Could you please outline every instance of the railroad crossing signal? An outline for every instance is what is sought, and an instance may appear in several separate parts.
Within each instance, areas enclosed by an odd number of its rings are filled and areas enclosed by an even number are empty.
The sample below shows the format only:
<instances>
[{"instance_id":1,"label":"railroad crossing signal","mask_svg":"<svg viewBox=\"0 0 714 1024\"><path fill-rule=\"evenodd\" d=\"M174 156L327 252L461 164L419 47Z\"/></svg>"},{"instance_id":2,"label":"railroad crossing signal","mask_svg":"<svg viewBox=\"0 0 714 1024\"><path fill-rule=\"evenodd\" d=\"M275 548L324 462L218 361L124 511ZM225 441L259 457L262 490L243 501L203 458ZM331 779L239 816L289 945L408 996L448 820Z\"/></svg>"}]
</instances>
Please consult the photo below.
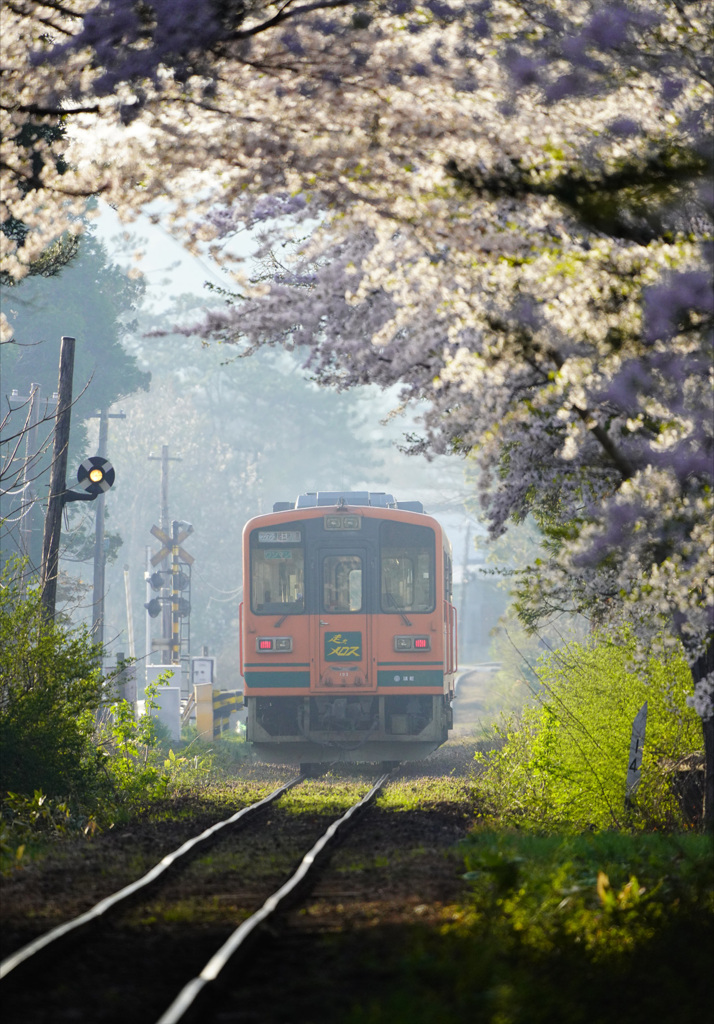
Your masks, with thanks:
<instances>
[{"instance_id":1,"label":"railroad crossing signal","mask_svg":"<svg viewBox=\"0 0 714 1024\"><path fill-rule=\"evenodd\" d=\"M155 597L143 605L147 610L150 617L154 618L158 616L164 603L169 604L174 604L171 597L164 598L160 597ZM179 598L176 602L176 616L183 617L190 613L190 603L184 598Z\"/></svg>"},{"instance_id":2,"label":"railroad crossing signal","mask_svg":"<svg viewBox=\"0 0 714 1024\"><path fill-rule=\"evenodd\" d=\"M151 559L151 564L156 565L171 555L174 544L178 546L178 551L179 559L190 565L194 563L194 557L187 552L180 546L185 539L193 532L193 527L189 525L178 533L174 543L171 536L154 524L151 529L150 533L162 542L162 548Z\"/></svg>"},{"instance_id":3,"label":"railroad crossing signal","mask_svg":"<svg viewBox=\"0 0 714 1024\"><path fill-rule=\"evenodd\" d=\"M190 581L189 576L182 572L174 574L169 570L153 572L148 578L149 582L153 590L159 590L175 585L178 590L185 590L189 585Z\"/></svg>"},{"instance_id":4,"label":"railroad crossing signal","mask_svg":"<svg viewBox=\"0 0 714 1024\"><path fill-rule=\"evenodd\" d=\"M180 591L190 591L190 576L182 572L180 568L181 561L187 566L193 565L194 558L181 547L182 542L193 532L193 526L182 521L172 521L170 532L155 525L150 530L151 534L161 542L162 548L150 558L151 565L165 564L170 559L170 567L147 575L147 579L153 589L157 590L170 589L172 594L154 598L144 604L149 616L153 618L159 615L163 607L166 613L163 620L164 634L170 628L170 637L165 636L155 645L170 648L170 664L180 663L181 637L181 619L190 615L190 603L186 598L179 596Z\"/></svg>"}]
</instances>

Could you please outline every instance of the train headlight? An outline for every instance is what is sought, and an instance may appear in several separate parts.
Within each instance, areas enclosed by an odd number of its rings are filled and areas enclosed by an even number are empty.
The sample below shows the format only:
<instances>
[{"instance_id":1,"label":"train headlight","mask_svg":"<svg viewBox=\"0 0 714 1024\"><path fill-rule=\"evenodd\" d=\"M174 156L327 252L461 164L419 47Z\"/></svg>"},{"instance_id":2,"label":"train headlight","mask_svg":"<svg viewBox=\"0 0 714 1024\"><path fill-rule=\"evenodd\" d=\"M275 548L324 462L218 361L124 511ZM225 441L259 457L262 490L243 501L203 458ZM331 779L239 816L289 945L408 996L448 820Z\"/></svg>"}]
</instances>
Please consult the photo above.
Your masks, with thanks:
<instances>
[{"instance_id":1,"label":"train headlight","mask_svg":"<svg viewBox=\"0 0 714 1024\"><path fill-rule=\"evenodd\" d=\"M256 641L256 650L259 652L290 652L293 648L293 642L292 637L286 637L258 637Z\"/></svg>"},{"instance_id":2,"label":"train headlight","mask_svg":"<svg viewBox=\"0 0 714 1024\"><path fill-rule=\"evenodd\" d=\"M394 651L429 651L431 648L431 639L427 636L418 636L405 635L394 637Z\"/></svg>"},{"instance_id":3,"label":"train headlight","mask_svg":"<svg viewBox=\"0 0 714 1024\"><path fill-rule=\"evenodd\" d=\"M337 514L339 515L326 515L323 519L324 530L350 530L352 531L361 529L361 517L356 515Z\"/></svg>"}]
</instances>

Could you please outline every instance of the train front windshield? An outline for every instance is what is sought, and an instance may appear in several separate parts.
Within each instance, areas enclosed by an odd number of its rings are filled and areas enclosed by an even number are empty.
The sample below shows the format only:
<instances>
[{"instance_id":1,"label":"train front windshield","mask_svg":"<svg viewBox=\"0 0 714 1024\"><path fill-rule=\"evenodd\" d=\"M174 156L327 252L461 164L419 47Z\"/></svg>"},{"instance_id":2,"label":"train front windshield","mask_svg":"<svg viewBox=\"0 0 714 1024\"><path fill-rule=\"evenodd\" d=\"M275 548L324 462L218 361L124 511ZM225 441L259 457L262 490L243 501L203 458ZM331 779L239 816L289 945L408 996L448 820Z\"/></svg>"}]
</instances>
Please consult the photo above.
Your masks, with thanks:
<instances>
[{"instance_id":1,"label":"train front windshield","mask_svg":"<svg viewBox=\"0 0 714 1024\"><path fill-rule=\"evenodd\" d=\"M381 608L383 612L405 611L418 612L429 612L435 609L435 534L430 528L397 522L382 522L380 530L381 579Z\"/></svg>"},{"instance_id":2,"label":"train front windshield","mask_svg":"<svg viewBox=\"0 0 714 1024\"><path fill-rule=\"evenodd\" d=\"M258 531L257 544L251 551L251 607L254 612L266 614L282 614L303 612L305 605L305 561L300 530Z\"/></svg>"},{"instance_id":3,"label":"train front windshield","mask_svg":"<svg viewBox=\"0 0 714 1024\"><path fill-rule=\"evenodd\" d=\"M362 567L362 558L357 555L347 554L343 555L329 555L323 559L323 611L328 612L359 612L363 610Z\"/></svg>"},{"instance_id":4,"label":"train front windshield","mask_svg":"<svg viewBox=\"0 0 714 1024\"><path fill-rule=\"evenodd\" d=\"M307 612L320 614L429 613L436 608L436 538L433 528L400 521L363 520L359 530L345 529L337 537L333 526L325 528L321 519L298 521L277 528L254 529L250 539L250 607L258 615L283 615Z\"/></svg>"}]
</instances>

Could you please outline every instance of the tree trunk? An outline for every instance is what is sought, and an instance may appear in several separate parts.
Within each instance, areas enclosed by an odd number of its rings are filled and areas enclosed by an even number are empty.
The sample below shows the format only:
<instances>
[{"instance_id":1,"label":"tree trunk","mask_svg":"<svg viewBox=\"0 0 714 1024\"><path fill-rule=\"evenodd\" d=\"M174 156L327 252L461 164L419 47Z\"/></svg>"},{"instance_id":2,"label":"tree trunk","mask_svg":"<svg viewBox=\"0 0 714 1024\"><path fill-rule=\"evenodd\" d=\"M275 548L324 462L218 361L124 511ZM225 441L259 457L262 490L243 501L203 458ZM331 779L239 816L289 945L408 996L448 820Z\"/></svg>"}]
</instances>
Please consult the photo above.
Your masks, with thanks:
<instances>
[{"instance_id":1,"label":"tree trunk","mask_svg":"<svg viewBox=\"0 0 714 1024\"><path fill-rule=\"evenodd\" d=\"M703 727L705 763L705 773L703 815L703 821L704 829L709 832L714 832L714 715L710 712L709 717L704 719L702 723ZM692 675L695 685L707 676L714 673L714 638L710 638L705 650L691 666Z\"/></svg>"}]
</instances>

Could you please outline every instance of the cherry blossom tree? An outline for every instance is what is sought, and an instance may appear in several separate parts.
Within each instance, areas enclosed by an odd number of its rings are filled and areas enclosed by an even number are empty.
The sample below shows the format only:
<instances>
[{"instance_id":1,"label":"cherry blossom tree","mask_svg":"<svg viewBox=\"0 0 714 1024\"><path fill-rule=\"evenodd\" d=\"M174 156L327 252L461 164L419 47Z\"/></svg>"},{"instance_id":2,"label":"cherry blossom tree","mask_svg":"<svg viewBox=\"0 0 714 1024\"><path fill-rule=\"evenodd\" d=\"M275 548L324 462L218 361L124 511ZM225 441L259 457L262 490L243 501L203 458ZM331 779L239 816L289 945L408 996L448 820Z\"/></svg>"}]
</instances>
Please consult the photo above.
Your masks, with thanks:
<instances>
[{"instance_id":1,"label":"cherry blossom tree","mask_svg":"<svg viewBox=\"0 0 714 1024\"><path fill-rule=\"evenodd\" d=\"M87 193L101 193L127 217L160 198L162 212L190 244L210 243L216 256L230 259L232 238L248 228L259 234L258 257L280 255L271 280L240 281L233 300L206 316L203 332L235 343L305 346L313 375L328 385L402 384L403 400L427 399L428 411L413 450L463 452L479 462L481 498L494 534L532 511L548 526L549 552L523 595L536 610L565 600L602 618L621 613L636 623L647 646L665 631L685 644L696 672L696 706L704 718L708 765L707 806L714 807L714 722L712 695L712 339L711 44L712 3L681 0L633 0L602 5L591 0L382 0L267 3L225 0L75 3L11 0L2 113L8 124L3 162L9 174L8 210L23 232L6 233L6 271L21 277L51 241L75 229L77 205ZM289 259L282 256L288 230L297 240Z\"/></svg>"},{"instance_id":2,"label":"cherry blossom tree","mask_svg":"<svg viewBox=\"0 0 714 1024\"><path fill-rule=\"evenodd\" d=\"M714 454L712 387L711 197L706 190L711 161L703 104L711 99L702 26L684 18L671 33L673 6L653 5L596 12L575 31L572 22L536 40L514 30L514 46L489 74L496 101L491 108L478 89L472 105L454 76L465 72L455 44L449 58L450 74L427 73L453 86L459 108L439 100L440 125L418 110L409 126L414 150L427 139L433 143L396 183L376 157L344 181L349 198L310 195L313 209L325 210L323 223L291 264L280 266L264 295L244 293L232 308L211 313L203 329L224 341L306 345L316 378L340 388L368 381L403 385L403 399L428 399L424 436L413 439L413 450L472 452L481 469L481 498L495 535L532 511L548 524L549 556L534 567L521 588L521 608L532 619L564 605L607 622L622 616L635 623L648 652L674 638L688 650L696 680L694 703L705 722L708 769L707 806L714 807L712 711L712 461ZM303 213L305 191L259 197L250 208L253 220L279 221L287 213ZM246 224L246 202L219 207L212 220L226 238ZM420 89L401 84L402 94L416 104ZM390 158L403 119L388 131Z\"/></svg>"}]
</instances>

